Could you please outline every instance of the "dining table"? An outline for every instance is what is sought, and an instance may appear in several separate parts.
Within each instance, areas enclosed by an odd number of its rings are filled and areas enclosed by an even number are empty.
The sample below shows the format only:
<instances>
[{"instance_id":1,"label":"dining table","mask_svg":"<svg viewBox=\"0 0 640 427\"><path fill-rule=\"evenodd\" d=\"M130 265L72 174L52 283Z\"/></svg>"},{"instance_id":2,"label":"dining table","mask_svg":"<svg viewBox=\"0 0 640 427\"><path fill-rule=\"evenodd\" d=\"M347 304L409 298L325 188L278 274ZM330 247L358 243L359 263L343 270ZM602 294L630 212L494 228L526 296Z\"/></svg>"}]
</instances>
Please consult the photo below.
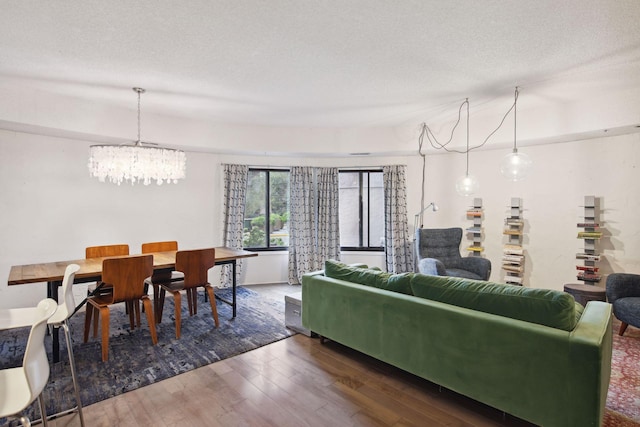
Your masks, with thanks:
<instances>
[{"instance_id":1,"label":"dining table","mask_svg":"<svg viewBox=\"0 0 640 427\"><path fill-rule=\"evenodd\" d=\"M102 273L102 261L106 258L115 258L113 257L101 257L62 261L48 262L11 266L8 281L9 286L33 283L47 283L47 297L58 301L58 289L61 285L66 267L70 264L76 264L81 267L75 275L74 283L100 282ZM238 260L251 257L258 256L258 253L244 250L225 247L215 247L215 265L232 265L232 297L231 301L220 297L216 295L216 299L232 307L232 317L235 318L237 313L237 303L236 294L237 288L236 277ZM176 251L150 252L153 257L153 264L154 272L175 270ZM52 346L54 363L59 361L59 332L55 328L52 333L53 342Z\"/></svg>"}]
</instances>

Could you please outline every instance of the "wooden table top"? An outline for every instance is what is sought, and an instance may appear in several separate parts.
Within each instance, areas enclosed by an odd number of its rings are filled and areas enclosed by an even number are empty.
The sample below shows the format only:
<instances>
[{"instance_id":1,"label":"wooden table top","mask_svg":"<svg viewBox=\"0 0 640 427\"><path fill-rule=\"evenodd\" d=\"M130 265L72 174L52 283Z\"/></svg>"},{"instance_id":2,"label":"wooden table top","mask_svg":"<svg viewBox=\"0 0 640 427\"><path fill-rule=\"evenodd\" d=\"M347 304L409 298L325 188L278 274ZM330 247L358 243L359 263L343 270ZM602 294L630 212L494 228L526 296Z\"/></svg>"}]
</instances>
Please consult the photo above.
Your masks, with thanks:
<instances>
[{"instance_id":1,"label":"wooden table top","mask_svg":"<svg viewBox=\"0 0 640 427\"><path fill-rule=\"evenodd\" d=\"M80 270L75 274L76 280L99 280L102 270L102 261L106 258L93 258L89 259L83 259L32 264L12 266L9 274L8 285L14 285L31 283L61 281L63 278L66 266L73 263L80 265ZM242 250L233 249L226 247L215 247L215 258L216 264L227 263L238 259L252 257L259 253ZM173 268L175 264L176 251L150 253L153 257L154 269L162 269Z\"/></svg>"}]
</instances>

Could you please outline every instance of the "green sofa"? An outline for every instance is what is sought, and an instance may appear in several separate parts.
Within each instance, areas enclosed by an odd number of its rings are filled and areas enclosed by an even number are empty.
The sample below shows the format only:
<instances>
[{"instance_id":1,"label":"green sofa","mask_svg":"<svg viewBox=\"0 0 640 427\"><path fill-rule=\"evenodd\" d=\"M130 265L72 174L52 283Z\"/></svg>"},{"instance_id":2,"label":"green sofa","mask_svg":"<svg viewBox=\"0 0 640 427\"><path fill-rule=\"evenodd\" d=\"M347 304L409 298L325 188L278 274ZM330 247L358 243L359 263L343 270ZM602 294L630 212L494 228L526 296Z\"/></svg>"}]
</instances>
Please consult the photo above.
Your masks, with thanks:
<instances>
[{"instance_id":1,"label":"green sofa","mask_svg":"<svg viewBox=\"0 0 640 427\"><path fill-rule=\"evenodd\" d=\"M610 376L612 347L611 304L592 301L583 309L568 293L456 278L407 273L395 275L361 266L349 266L333 261L326 261L325 270L304 275L302 282L302 324L311 331L510 414L542 426L577 427L600 426L603 418Z\"/></svg>"}]
</instances>

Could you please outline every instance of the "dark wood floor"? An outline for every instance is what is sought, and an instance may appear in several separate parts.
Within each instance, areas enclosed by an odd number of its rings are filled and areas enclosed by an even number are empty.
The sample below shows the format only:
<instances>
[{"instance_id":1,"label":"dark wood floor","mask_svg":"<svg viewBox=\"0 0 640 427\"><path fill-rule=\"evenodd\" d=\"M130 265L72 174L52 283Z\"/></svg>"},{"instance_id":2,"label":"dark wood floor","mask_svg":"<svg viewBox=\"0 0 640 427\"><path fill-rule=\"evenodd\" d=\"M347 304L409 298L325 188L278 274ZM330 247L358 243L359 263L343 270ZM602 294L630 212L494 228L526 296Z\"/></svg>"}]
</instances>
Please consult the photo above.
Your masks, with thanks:
<instances>
[{"instance_id":1,"label":"dark wood floor","mask_svg":"<svg viewBox=\"0 0 640 427\"><path fill-rule=\"evenodd\" d=\"M526 423L456 394L388 365L332 342L320 344L319 340L299 334L292 337L86 407L83 412L87 426L331 426L531 426ZM287 285L261 285L250 287L270 298L282 300L286 294L299 292L300 288ZM76 415L50 421L54 427L80 425Z\"/></svg>"}]
</instances>

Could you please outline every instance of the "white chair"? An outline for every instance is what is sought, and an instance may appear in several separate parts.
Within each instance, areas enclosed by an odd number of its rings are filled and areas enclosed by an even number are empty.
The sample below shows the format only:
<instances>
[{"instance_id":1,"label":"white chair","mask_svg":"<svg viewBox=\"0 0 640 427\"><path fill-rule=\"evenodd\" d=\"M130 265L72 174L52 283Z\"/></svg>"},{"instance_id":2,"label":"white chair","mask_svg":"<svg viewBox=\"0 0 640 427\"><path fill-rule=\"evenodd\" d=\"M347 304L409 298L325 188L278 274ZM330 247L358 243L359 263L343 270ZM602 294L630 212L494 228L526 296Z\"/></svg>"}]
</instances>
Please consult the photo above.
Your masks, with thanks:
<instances>
[{"instance_id":1,"label":"white chair","mask_svg":"<svg viewBox=\"0 0 640 427\"><path fill-rule=\"evenodd\" d=\"M66 268L62 283L62 302L59 303L58 308L51 318L48 320L48 324L56 328L60 327L64 329L67 346L67 350L77 406L56 416L77 411L80 419L81 426L85 427L82 410L82 405L77 380L75 366L75 362L70 332L68 324L68 320L74 312L75 308L75 302L72 290L75 274L80 268L78 264L70 264Z\"/></svg>"},{"instance_id":2,"label":"white chair","mask_svg":"<svg viewBox=\"0 0 640 427\"><path fill-rule=\"evenodd\" d=\"M22 412L37 398L42 418L43 426L47 425L47 420L45 404L41 398L41 394L47 383L50 370L44 343L47 321L54 313L58 307L56 302L52 299L43 299L34 309L9 309L0 311L0 322L3 326L16 327L20 325L31 324L31 329L26 347L22 366L0 370L0 417L18 418L24 426L31 426L30 420Z\"/></svg>"}]
</instances>

